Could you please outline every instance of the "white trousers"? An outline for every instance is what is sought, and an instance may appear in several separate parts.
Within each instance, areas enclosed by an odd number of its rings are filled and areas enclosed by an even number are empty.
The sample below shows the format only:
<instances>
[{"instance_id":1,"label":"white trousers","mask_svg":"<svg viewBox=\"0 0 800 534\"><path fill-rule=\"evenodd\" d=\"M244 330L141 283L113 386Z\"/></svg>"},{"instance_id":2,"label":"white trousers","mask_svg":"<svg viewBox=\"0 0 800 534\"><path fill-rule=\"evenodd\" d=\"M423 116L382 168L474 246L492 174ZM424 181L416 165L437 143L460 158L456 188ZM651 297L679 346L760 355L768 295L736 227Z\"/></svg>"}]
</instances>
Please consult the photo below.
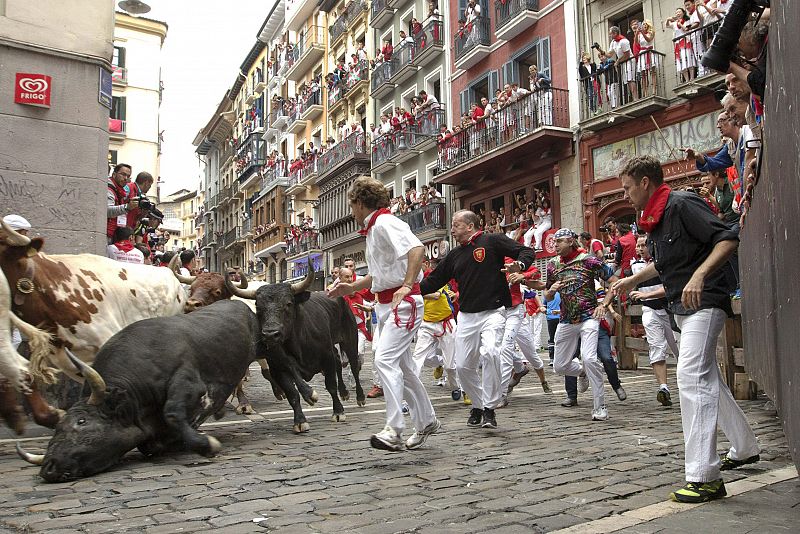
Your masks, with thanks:
<instances>
[{"instance_id":1,"label":"white trousers","mask_svg":"<svg viewBox=\"0 0 800 534\"><path fill-rule=\"evenodd\" d=\"M391 304L376 304L376 310L380 334L375 350L375 366L383 388L386 405L386 424L394 429L400 435L404 429L405 425L401 401L406 400L409 406L411 419L415 428L422 429L434 421L435 416L432 404L424 387L417 374L411 350L411 343L422 321L423 307L423 300L420 295L412 296L414 305L406 301L401 302L395 311L391 309ZM414 308L415 314L414 320L410 328L406 326L409 322Z\"/></svg>"},{"instance_id":2,"label":"white trousers","mask_svg":"<svg viewBox=\"0 0 800 534\"><path fill-rule=\"evenodd\" d=\"M545 232L551 228L552 223L549 219L545 219L544 221L536 225L534 229L535 245L535 249L542 249L542 239Z\"/></svg>"},{"instance_id":3,"label":"white trousers","mask_svg":"<svg viewBox=\"0 0 800 534\"><path fill-rule=\"evenodd\" d=\"M523 239L524 239L524 244L526 247L530 247L531 245L532 240L534 239L536 227L532 225L532 227L525 231Z\"/></svg>"},{"instance_id":4,"label":"white trousers","mask_svg":"<svg viewBox=\"0 0 800 534\"><path fill-rule=\"evenodd\" d=\"M604 369L597 356L599 321L591 318L577 324L563 323L558 324L554 339L554 371L559 375L579 377L584 371L589 379L593 395L594 409L597 409L605 404L603 383ZM582 364L573 359L579 340Z\"/></svg>"},{"instance_id":5,"label":"white trousers","mask_svg":"<svg viewBox=\"0 0 800 534\"><path fill-rule=\"evenodd\" d=\"M731 444L728 455L733 459L742 460L760 453L755 436L742 411L736 403L720 372L716 359L717 339L725 323L726 315L720 308L702 309L689 316L676 316L676 321L681 330L681 342L677 368L677 379L685 447L685 473L687 482L709 482L720 478L720 461L717 451L717 429L718 425Z\"/></svg>"},{"instance_id":6,"label":"white trousers","mask_svg":"<svg viewBox=\"0 0 800 534\"><path fill-rule=\"evenodd\" d=\"M526 319L526 313L524 303L507 309L506 310L506 319L500 355L501 375L501 393L506 394L511 377L512 371L521 372L524 368L524 360L529 361L534 369L541 369L544 365L536 350L529 322ZM520 358L517 354L516 349L517 343L524 358Z\"/></svg>"},{"instance_id":7,"label":"white trousers","mask_svg":"<svg viewBox=\"0 0 800 534\"><path fill-rule=\"evenodd\" d=\"M663 309L652 309L643 304L642 309L642 320L649 348L649 360L650 364L666 361L667 355L667 349L668 347L677 358L678 352L678 346L675 340L670 321L668 312Z\"/></svg>"},{"instance_id":8,"label":"white trousers","mask_svg":"<svg viewBox=\"0 0 800 534\"><path fill-rule=\"evenodd\" d=\"M530 320L533 334L533 339L534 347L537 352L542 345L541 338L543 327L545 320L545 314L540 312L534 315L530 316Z\"/></svg>"},{"instance_id":9,"label":"white trousers","mask_svg":"<svg viewBox=\"0 0 800 534\"><path fill-rule=\"evenodd\" d=\"M456 369L464 390L472 400L474 409L493 408L499 406L502 398L500 364L500 352L505 322L504 307L499 309L473 313L460 311L458 317L458 327L456 335ZM479 376L478 368L482 361L482 376Z\"/></svg>"},{"instance_id":10,"label":"white trousers","mask_svg":"<svg viewBox=\"0 0 800 534\"><path fill-rule=\"evenodd\" d=\"M455 360L455 339L456 323L452 318L448 323L448 328L444 327L444 322L429 322L423 321L417 335L417 340L413 356L417 374L419 375L423 366L438 368L439 364L444 368L447 380L447 387L452 390L461 389L457 374ZM442 349L442 358L437 353L437 349Z\"/></svg>"}]
</instances>

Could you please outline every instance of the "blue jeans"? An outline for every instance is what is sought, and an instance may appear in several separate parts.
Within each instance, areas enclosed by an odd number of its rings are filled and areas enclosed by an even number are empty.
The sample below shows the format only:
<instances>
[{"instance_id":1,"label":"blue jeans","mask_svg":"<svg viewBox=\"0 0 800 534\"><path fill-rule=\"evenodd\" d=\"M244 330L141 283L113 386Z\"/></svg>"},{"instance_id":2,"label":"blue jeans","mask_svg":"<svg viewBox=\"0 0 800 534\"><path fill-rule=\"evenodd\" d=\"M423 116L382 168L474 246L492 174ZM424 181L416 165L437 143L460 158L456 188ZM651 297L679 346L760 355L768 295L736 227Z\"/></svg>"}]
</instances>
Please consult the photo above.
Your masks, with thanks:
<instances>
[{"instance_id":1,"label":"blue jeans","mask_svg":"<svg viewBox=\"0 0 800 534\"><path fill-rule=\"evenodd\" d=\"M615 391L621 386L616 363L611 354L611 340L607 331L601 327L598 336L598 357L602 363L606 373L609 383ZM565 376L565 388L567 395L570 399L577 399L577 377Z\"/></svg>"}]
</instances>

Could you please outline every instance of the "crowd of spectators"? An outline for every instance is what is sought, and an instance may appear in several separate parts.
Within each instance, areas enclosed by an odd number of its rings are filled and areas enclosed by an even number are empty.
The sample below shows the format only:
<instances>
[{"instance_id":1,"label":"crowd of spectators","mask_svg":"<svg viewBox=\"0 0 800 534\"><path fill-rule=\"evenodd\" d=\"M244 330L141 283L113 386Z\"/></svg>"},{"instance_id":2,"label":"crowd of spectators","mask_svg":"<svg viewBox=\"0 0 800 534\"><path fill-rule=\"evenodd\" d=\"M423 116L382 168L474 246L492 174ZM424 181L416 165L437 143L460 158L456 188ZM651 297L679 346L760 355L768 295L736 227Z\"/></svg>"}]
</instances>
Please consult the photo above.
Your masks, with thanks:
<instances>
[{"instance_id":1,"label":"crowd of spectators","mask_svg":"<svg viewBox=\"0 0 800 534\"><path fill-rule=\"evenodd\" d=\"M393 215L401 215L434 203L443 203L444 200L440 192L433 186L422 185L419 192L414 188L407 188L404 195L393 197L390 201L390 210Z\"/></svg>"},{"instance_id":2,"label":"crowd of spectators","mask_svg":"<svg viewBox=\"0 0 800 534\"><path fill-rule=\"evenodd\" d=\"M292 224L284 236L284 240L287 246L287 254L294 254L318 247L318 237L319 233L315 223L312 217L308 216L303 219L301 223L296 225Z\"/></svg>"},{"instance_id":3,"label":"crowd of spectators","mask_svg":"<svg viewBox=\"0 0 800 534\"><path fill-rule=\"evenodd\" d=\"M512 210L507 210L505 206L500 206L487 212L482 206L477 209L476 213L479 217L481 230L487 233L505 233L510 237L538 250L542 250L544 233L552 227L552 214L551 203L548 191L544 189L534 188L530 200L526 193L519 193L515 195L514 200L515 205Z\"/></svg>"}]
</instances>

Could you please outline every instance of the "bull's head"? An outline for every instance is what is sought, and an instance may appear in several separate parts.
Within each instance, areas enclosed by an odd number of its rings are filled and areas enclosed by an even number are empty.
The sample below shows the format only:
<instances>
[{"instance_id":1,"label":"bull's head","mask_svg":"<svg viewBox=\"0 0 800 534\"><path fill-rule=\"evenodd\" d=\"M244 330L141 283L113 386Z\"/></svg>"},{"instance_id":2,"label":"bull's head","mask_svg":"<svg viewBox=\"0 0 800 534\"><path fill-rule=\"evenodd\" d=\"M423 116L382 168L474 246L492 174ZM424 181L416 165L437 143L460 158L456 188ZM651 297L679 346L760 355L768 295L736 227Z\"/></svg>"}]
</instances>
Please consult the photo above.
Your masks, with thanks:
<instances>
[{"instance_id":1,"label":"bull's head","mask_svg":"<svg viewBox=\"0 0 800 534\"><path fill-rule=\"evenodd\" d=\"M185 276L180 274L179 269L179 255L175 255L171 260L169 264L170 269L178 280L182 283L190 286L190 290L188 298L184 308L184 312L188 313L198 308L207 306L217 301L231 298L232 294L228 289L223 275L219 273L201 273L195 276ZM231 282L234 286L240 289L245 289L249 286L246 276L242 274L240 283L235 282Z\"/></svg>"},{"instance_id":2,"label":"bull's head","mask_svg":"<svg viewBox=\"0 0 800 534\"><path fill-rule=\"evenodd\" d=\"M297 310L296 305L306 302L310 296L309 289L314 280L315 274L310 258L308 268L308 273L303 281L292 284L284 283L265 285L255 289L240 289L233 286L226 274L225 280L228 288L236 297L254 299L256 303L256 311L259 321L263 342L268 345L282 344L290 338L297 319Z\"/></svg>"},{"instance_id":3,"label":"bull's head","mask_svg":"<svg viewBox=\"0 0 800 534\"><path fill-rule=\"evenodd\" d=\"M74 404L60 420L44 456L28 454L18 446L18 453L26 460L41 466L40 476L49 482L62 482L92 475L103 471L113 466L129 451L146 439L146 432L137 423L136 413L132 403L124 391L106 388L103 378L91 367L77 358L68 351L68 355L91 389L91 396Z\"/></svg>"}]
</instances>

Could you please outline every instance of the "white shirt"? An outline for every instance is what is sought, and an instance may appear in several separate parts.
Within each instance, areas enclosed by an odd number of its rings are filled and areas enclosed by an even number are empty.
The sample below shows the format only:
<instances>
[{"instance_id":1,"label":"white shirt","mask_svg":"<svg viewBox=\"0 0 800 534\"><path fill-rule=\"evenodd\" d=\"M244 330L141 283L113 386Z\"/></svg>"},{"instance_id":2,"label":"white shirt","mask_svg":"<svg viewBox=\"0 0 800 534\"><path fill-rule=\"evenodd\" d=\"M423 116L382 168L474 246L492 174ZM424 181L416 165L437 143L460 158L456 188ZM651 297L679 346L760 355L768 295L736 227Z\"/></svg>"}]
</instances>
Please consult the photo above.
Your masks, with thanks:
<instances>
[{"instance_id":1,"label":"white shirt","mask_svg":"<svg viewBox=\"0 0 800 534\"><path fill-rule=\"evenodd\" d=\"M622 61L622 58L626 52L631 53L630 42L625 37L619 41L612 40L609 47L612 52L614 53L617 60Z\"/></svg>"},{"instance_id":2,"label":"white shirt","mask_svg":"<svg viewBox=\"0 0 800 534\"><path fill-rule=\"evenodd\" d=\"M128 263L144 264L144 257L142 252L135 248L134 248L127 252L124 252L119 249L113 244L107 246L107 253L108 257L117 261Z\"/></svg>"},{"instance_id":3,"label":"white shirt","mask_svg":"<svg viewBox=\"0 0 800 534\"><path fill-rule=\"evenodd\" d=\"M372 277L372 292L376 293L384 290L398 287L403 284L408 268L408 252L414 248L424 246L421 242L411 231L407 223L392 215L383 215L378 217L369 232L366 239L366 256L369 273ZM364 221L365 227L375 212L371 212ZM423 278L420 271L415 278L415 282L419 282Z\"/></svg>"},{"instance_id":4,"label":"white shirt","mask_svg":"<svg viewBox=\"0 0 800 534\"><path fill-rule=\"evenodd\" d=\"M633 258L631 261L630 267L633 275L635 275L646 267L650 263L638 258ZM663 284L656 284L652 286L641 286L638 290L642 292L647 293L663 288ZM649 300L655 300L653 299L646 299Z\"/></svg>"},{"instance_id":5,"label":"white shirt","mask_svg":"<svg viewBox=\"0 0 800 534\"><path fill-rule=\"evenodd\" d=\"M432 95L428 94L425 103L424 101L424 106L429 108L432 109L439 109L440 106L438 100Z\"/></svg>"}]
</instances>

